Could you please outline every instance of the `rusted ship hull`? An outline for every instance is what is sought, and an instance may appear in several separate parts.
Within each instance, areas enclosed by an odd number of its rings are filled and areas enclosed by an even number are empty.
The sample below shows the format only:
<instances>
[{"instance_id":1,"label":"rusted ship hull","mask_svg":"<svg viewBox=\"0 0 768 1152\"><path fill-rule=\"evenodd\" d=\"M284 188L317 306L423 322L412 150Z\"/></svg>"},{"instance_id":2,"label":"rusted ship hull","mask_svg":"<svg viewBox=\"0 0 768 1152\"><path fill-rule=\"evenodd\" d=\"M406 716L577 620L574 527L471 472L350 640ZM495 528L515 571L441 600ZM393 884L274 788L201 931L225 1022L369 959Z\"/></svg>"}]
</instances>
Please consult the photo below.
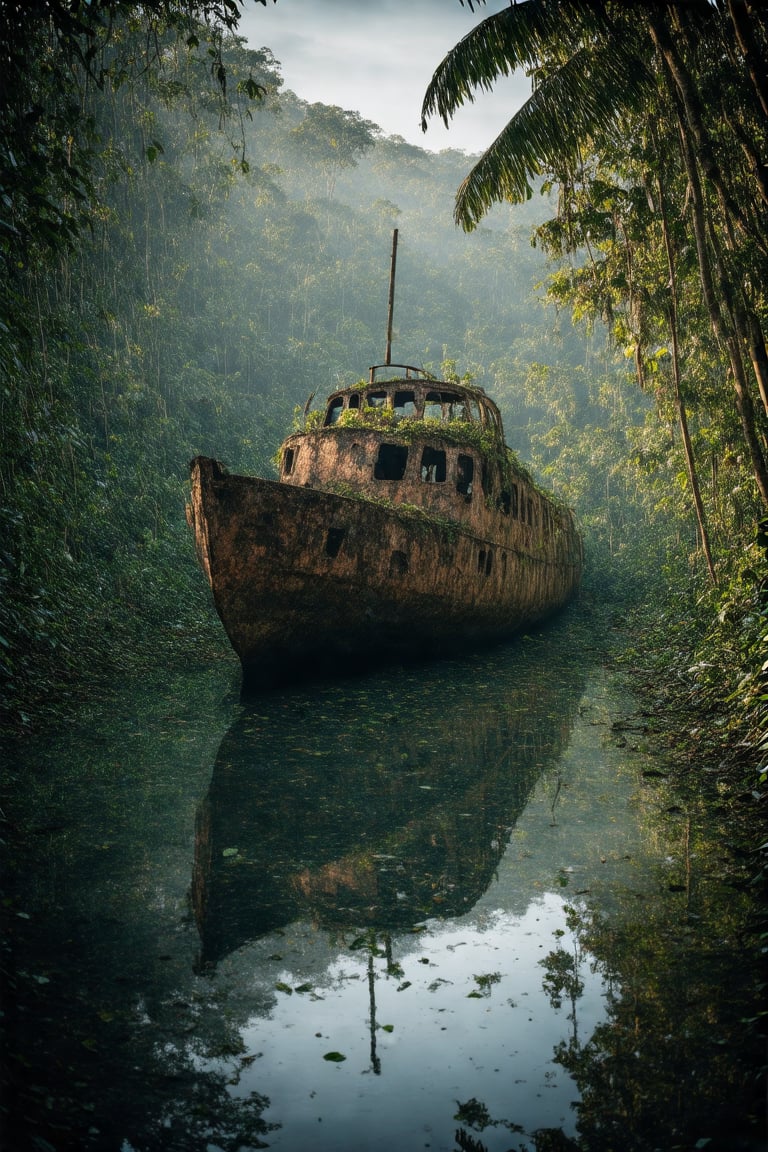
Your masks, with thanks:
<instances>
[{"instance_id":1,"label":"rusted ship hull","mask_svg":"<svg viewBox=\"0 0 768 1152\"><path fill-rule=\"evenodd\" d=\"M210 583L216 608L242 666L245 682L268 683L330 668L337 669L384 658L420 658L457 649L461 645L499 640L557 610L569 600L579 582L581 565L580 544L566 558L516 547L513 541L486 540L460 526L436 519L412 507L396 507L313 488L226 473L215 460L200 457L191 464L192 489L188 515L194 531L199 558Z\"/></svg>"}]
</instances>

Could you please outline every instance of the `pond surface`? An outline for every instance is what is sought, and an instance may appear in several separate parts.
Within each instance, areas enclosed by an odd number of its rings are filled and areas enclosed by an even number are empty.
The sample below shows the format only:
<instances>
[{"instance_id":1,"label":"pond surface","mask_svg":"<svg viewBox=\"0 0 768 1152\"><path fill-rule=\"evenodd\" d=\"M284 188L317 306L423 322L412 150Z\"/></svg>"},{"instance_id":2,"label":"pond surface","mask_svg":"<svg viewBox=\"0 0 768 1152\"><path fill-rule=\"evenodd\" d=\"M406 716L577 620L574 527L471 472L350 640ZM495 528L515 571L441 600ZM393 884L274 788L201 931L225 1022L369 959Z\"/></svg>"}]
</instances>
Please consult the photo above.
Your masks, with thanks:
<instances>
[{"instance_id":1,"label":"pond surface","mask_svg":"<svg viewBox=\"0 0 768 1152\"><path fill-rule=\"evenodd\" d=\"M4 969L12 1088L7 1098L7 1152L63 1150L240 1152L265 1146L287 1152L578 1148L718 1147L724 1133L751 1130L735 1048L750 1058L742 1018L753 1010L756 973L744 959L750 906L741 879L724 861L721 832L709 811L673 796L635 705L594 652L586 656L577 614L568 612L554 626L488 654L294 688L241 701L231 667L130 686L108 708L96 709L60 737L16 747L2 804L7 822Z\"/></svg>"}]
</instances>

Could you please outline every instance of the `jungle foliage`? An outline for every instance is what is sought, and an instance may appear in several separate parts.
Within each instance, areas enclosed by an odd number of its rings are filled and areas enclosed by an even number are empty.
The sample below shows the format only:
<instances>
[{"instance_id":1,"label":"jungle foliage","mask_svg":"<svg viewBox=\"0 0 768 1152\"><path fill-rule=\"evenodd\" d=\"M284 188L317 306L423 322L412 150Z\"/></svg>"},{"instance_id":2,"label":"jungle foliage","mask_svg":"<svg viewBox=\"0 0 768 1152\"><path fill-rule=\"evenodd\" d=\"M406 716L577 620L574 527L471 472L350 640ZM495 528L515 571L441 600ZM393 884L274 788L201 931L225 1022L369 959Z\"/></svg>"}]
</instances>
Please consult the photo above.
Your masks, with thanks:
<instances>
[{"instance_id":1,"label":"jungle foliage","mask_svg":"<svg viewBox=\"0 0 768 1152\"><path fill-rule=\"evenodd\" d=\"M628 453L643 495L639 502L654 518L684 501L696 522L697 553L705 558L709 586L668 571L664 584L672 605L661 637L657 611L638 616L650 636L644 650L649 657L658 642L667 681L674 666L688 703L716 712L729 744L749 748L763 784L766 689L765 633L767 580L764 518L768 500L768 301L764 290L768 275L768 11L753 0L697 0L628 4L604 0L528 0L485 18L442 60L424 97L423 118L439 114L447 124L459 106L519 67L531 76L531 96L463 179L456 196L455 219L470 232L496 202L525 203L540 185L557 201L553 216L535 229L535 242L559 264L548 280L547 297L586 325L604 324L612 346L632 365L638 392L651 400L644 423L628 412L620 420L626 451L613 444L608 457L626 483ZM561 421L552 440L559 468L585 431L581 411L569 429ZM616 501L606 488L602 514Z\"/></svg>"},{"instance_id":2,"label":"jungle foliage","mask_svg":"<svg viewBox=\"0 0 768 1152\"><path fill-rule=\"evenodd\" d=\"M719 694L743 720L744 678L749 677L750 732L762 700L754 598L766 561L754 541L762 500L732 385L733 372L702 298L683 162L649 133L676 132L673 110L655 89L648 126L633 105L617 110L617 131L600 121L585 160L531 170L537 195L518 204L499 203L470 236L452 226L453 195L471 160L458 151L429 154L343 108L306 104L283 88L278 61L237 39L235 3L2 4L3 35L13 79L0 99L0 259L5 273L0 284L0 676L5 725L22 731L53 705L125 668L192 658L228 657L184 520L188 459L199 453L217 456L233 469L271 474L276 449L308 395L348 386L383 355L390 230L401 229L395 340L398 356L434 372L468 372L501 406L510 447L532 466L543 485L575 508L587 540L589 595L625 603L663 588L695 605L678 650L687 667L716 662L712 624L723 612L745 635ZM719 215L720 195L707 185L707 244L740 279L753 321L765 321L763 244L747 245L739 221ZM732 199L747 187L750 133L761 112L735 79L708 113ZM690 35L679 42L712 89L718 81L714 48L693 49ZM538 96L566 48L544 44L535 79ZM766 420L759 400L754 413L755 443L765 452ZM765 228L758 197L743 205L751 228ZM707 523L697 520L691 461ZM691 452L680 429L684 403Z\"/></svg>"}]
</instances>

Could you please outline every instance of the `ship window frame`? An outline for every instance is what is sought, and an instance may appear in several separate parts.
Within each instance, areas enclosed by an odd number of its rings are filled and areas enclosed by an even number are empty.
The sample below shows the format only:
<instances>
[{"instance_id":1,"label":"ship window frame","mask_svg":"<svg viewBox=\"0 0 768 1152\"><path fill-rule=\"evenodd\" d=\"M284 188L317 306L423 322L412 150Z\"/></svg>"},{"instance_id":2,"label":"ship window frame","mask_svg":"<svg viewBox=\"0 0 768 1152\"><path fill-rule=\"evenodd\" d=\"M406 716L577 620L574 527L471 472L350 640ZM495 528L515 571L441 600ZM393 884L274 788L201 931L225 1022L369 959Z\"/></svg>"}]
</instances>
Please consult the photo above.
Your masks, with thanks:
<instances>
[{"instance_id":1,"label":"ship window frame","mask_svg":"<svg viewBox=\"0 0 768 1152\"><path fill-rule=\"evenodd\" d=\"M295 468L296 461L298 454L298 447L291 446L285 448L282 461L283 469L283 475L288 476L292 474Z\"/></svg>"},{"instance_id":2,"label":"ship window frame","mask_svg":"<svg viewBox=\"0 0 768 1152\"><path fill-rule=\"evenodd\" d=\"M351 410L355 410L360 408L360 393L352 393L348 398L347 408Z\"/></svg>"},{"instance_id":3,"label":"ship window frame","mask_svg":"<svg viewBox=\"0 0 768 1152\"><path fill-rule=\"evenodd\" d=\"M422 450L419 472L422 482L433 484L445 483L447 475L447 463L446 452L442 449L437 449L425 444Z\"/></svg>"},{"instance_id":4,"label":"ship window frame","mask_svg":"<svg viewBox=\"0 0 768 1152\"><path fill-rule=\"evenodd\" d=\"M470 418L465 397L457 396L454 398L446 400L445 411L447 420L452 421L470 422Z\"/></svg>"},{"instance_id":5,"label":"ship window frame","mask_svg":"<svg viewBox=\"0 0 768 1152\"><path fill-rule=\"evenodd\" d=\"M456 489L459 494L464 496L470 502L472 498L475 466L475 461L472 455L458 452L456 466ZM466 462L463 469L462 462Z\"/></svg>"},{"instance_id":6,"label":"ship window frame","mask_svg":"<svg viewBox=\"0 0 768 1152\"><path fill-rule=\"evenodd\" d=\"M324 423L324 427L332 426L338 423L342 414L344 406L344 396L337 396L330 399L327 406Z\"/></svg>"},{"instance_id":7,"label":"ship window frame","mask_svg":"<svg viewBox=\"0 0 768 1152\"><path fill-rule=\"evenodd\" d=\"M373 479L380 481L399 481L403 479L407 467L409 451L407 445L383 441L379 445L377 457L373 469Z\"/></svg>"},{"instance_id":8,"label":"ship window frame","mask_svg":"<svg viewBox=\"0 0 768 1152\"><path fill-rule=\"evenodd\" d=\"M414 390L401 390L395 392L393 398L393 408L396 418L400 419L410 417L415 417L417 413L416 395Z\"/></svg>"},{"instance_id":9,"label":"ship window frame","mask_svg":"<svg viewBox=\"0 0 768 1152\"><path fill-rule=\"evenodd\" d=\"M378 410L386 408L388 405L389 393L385 390L377 389L366 393L366 407Z\"/></svg>"},{"instance_id":10,"label":"ship window frame","mask_svg":"<svg viewBox=\"0 0 768 1152\"><path fill-rule=\"evenodd\" d=\"M443 409L442 396L439 391L430 390L425 393L423 408L423 419L443 420Z\"/></svg>"}]
</instances>

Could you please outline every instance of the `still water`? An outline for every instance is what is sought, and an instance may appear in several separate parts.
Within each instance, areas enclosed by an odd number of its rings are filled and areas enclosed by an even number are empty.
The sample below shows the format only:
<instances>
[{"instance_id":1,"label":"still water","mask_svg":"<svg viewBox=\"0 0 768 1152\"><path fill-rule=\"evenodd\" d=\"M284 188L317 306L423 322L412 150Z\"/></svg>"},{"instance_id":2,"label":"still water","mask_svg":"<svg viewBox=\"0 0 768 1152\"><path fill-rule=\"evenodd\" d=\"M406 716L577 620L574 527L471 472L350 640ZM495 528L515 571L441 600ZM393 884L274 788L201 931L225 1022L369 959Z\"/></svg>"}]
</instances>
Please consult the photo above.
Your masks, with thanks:
<instances>
[{"instance_id":1,"label":"still water","mask_svg":"<svg viewBox=\"0 0 768 1152\"><path fill-rule=\"evenodd\" d=\"M267 1147L286 1152L563 1148L569 1139L595 1131L623 1133L622 1147L653 1148L658 1123L670 1138L695 1113L711 1137L722 1120L733 1069L711 1067L689 1102L679 1083L697 1061L697 1045L719 1042L745 1011L740 998L722 990L738 954L739 898L725 891L733 923L718 923L722 944L709 968L701 955L716 868L706 866L710 841L683 808L669 802L658 760L647 747L635 705L595 654L586 658L567 615L555 626L491 653L240 699L231 667L130 687L107 709L96 709L62 737L17 748L2 805L9 825L4 969L13 1096L8 1101L7 1152L64 1150L238 1152ZM690 981L697 1013L709 1014L704 1041L690 1025Z\"/></svg>"}]
</instances>

